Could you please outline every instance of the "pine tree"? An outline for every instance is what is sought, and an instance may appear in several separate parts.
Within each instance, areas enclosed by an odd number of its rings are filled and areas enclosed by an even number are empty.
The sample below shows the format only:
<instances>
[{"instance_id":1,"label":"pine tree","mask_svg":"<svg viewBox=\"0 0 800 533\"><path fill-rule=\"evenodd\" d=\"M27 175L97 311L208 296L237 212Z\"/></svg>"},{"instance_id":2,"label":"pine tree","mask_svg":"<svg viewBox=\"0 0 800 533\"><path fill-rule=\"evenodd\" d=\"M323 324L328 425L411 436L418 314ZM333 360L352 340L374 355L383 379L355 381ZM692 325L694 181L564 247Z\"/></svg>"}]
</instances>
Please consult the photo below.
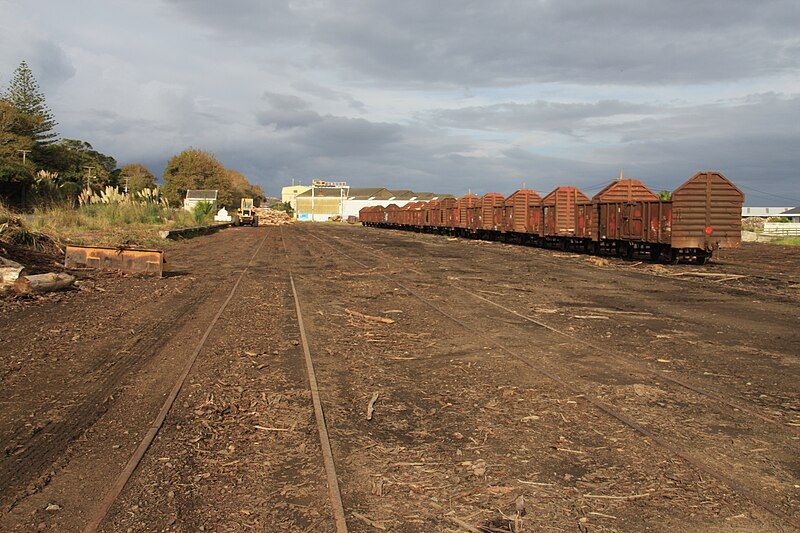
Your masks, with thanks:
<instances>
[{"instance_id":1,"label":"pine tree","mask_svg":"<svg viewBox=\"0 0 800 533\"><path fill-rule=\"evenodd\" d=\"M35 127L29 132L19 132L22 134L26 134L33 138L38 144L48 144L54 142L58 134L53 130L57 124L54 119L53 113L46 104L44 95L41 91L32 71L25 61L22 61L15 72L7 90L3 93L2 98L21 112L37 119Z\"/></svg>"}]
</instances>

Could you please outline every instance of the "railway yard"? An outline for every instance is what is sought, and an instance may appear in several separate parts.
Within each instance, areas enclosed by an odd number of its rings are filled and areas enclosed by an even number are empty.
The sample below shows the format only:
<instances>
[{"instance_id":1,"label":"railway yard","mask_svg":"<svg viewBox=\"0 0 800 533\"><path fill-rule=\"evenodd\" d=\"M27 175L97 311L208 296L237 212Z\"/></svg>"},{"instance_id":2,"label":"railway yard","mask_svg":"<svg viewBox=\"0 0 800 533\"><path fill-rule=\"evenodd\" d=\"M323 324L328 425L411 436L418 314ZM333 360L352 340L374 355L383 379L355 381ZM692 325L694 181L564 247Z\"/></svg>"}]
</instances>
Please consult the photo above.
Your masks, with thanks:
<instances>
[{"instance_id":1,"label":"railway yard","mask_svg":"<svg viewBox=\"0 0 800 533\"><path fill-rule=\"evenodd\" d=\"M790 248L755 243L717 253L707 265L673 265L354 225L299 223L281 227L233 228L171 245L163 278L83 272L78 290L0 302L0 531L107 531L425 531L790 531L800 528L800 338L797 307L800 290L800 256Z\"/></svg>"}]
</instances>

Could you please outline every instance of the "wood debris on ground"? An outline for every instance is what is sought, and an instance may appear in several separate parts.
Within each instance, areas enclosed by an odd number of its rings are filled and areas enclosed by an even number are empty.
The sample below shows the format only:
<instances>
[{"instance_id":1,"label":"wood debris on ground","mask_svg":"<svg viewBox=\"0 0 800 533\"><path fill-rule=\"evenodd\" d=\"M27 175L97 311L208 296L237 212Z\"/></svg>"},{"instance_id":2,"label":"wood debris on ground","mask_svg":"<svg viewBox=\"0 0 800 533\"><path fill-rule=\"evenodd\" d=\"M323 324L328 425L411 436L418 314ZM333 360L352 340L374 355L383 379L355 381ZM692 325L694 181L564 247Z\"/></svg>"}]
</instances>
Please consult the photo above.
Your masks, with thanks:
<instances>
[{"instance_id":1,"label":"wood debris on ground","mask_svg":"<svg viewBox=\"0 0 800 533\"><path fill-rule=\"evenodd\" d=\"M268 208L259 207L254 209L258 218L258 224L261 226L279 226L294 223L288 213Z\"/></svg>"}]
</instances>

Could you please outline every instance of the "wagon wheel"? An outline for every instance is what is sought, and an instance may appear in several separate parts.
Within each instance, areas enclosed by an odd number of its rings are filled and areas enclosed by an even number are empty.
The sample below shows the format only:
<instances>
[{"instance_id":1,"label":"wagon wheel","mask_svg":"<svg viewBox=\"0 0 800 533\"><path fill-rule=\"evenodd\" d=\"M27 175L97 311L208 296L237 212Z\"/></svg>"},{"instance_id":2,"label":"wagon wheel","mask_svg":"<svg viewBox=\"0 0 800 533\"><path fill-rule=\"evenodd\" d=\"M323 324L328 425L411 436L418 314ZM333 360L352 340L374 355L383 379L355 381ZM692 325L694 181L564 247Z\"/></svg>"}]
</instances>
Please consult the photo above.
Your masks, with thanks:
<instances>
[{"instance_id":1,"label":"wagon wheel","mask_svg":"<svg viewBox=\"0 0 800 533\"><path fill-rule=\"evenodd\" d=\"M680 255L676 249L670 249L668 253L666 255L666 262L673 265L677 265L678 264L680 259Z\"/></svg>"}]
</instances>

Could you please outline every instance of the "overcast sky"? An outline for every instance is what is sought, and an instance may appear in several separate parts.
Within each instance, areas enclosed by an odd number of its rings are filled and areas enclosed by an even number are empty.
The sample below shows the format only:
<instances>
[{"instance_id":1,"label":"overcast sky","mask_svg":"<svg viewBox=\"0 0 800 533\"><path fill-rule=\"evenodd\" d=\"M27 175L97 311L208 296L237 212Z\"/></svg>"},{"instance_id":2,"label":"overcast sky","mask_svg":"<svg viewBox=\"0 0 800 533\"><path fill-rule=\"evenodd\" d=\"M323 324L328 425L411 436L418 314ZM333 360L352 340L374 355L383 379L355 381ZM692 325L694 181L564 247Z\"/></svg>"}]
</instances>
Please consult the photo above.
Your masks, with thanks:
<instances>
[{"instance_id":1,"label":"overcast sky","mask_svg":"<svg viewBox=\"0 0 800 533\"><path fill-rule=\"evenodd\" d=\"M591 194L623 171L656 189L673 188L699 169L720 169L744 189L748 205L800 205L800 1L705 1L633 0L626 2L539 0L520 1L374 0L361 2L316 0L160 1L0 1L0 86L4 86L22 58L30 63L57 117L61 136L86 140L121 163L142 162L160 176L168 157L190 146L211 151L227 166L240 170L273 194L294 178L332 177L359 186L383 186L442 192L510 192L523 184L546 193L558 184L577 184Z\"/></svg>"}]
</instances>

